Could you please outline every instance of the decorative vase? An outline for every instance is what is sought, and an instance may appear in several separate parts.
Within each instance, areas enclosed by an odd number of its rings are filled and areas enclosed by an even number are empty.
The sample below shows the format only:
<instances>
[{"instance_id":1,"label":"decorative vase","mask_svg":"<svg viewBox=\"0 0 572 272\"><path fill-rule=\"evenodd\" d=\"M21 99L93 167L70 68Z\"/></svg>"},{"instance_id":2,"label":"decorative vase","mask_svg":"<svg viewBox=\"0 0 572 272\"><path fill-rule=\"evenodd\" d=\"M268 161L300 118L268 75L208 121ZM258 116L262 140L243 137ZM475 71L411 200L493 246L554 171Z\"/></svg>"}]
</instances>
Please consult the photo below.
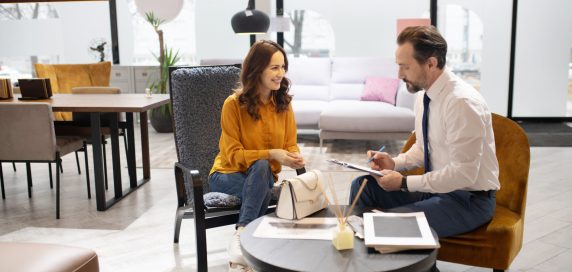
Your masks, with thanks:
<instances>
[{"instance_id":1,"label":"decorative vase","mask_svg":"<svg viewBox=\"0 0 572 272\"><path fill-rule=\"evenodd\" d=\"M161 133L169 133L173 132L173 128L172 117L170 112L164 110L163 107L158 107L160 108L155 108L151 110L150 111L150 119L152 127L154 128L156 132Z\"/></svg>"}]
</instances>

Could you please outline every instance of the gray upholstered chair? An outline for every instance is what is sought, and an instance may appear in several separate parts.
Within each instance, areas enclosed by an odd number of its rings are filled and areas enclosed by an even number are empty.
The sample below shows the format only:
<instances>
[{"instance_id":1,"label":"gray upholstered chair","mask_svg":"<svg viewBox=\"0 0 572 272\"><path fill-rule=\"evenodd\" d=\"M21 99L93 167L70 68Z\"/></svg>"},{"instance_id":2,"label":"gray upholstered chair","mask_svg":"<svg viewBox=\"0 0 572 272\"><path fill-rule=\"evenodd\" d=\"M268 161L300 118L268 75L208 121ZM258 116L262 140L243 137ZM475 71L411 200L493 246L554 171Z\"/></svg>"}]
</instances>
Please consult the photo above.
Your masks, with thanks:
<instances>
[{"instance_id":1,"label":"gray upholstered chair","mask_svg":"<svg viewBox=\"0 0 572 272\"><path fill-rule=\"evenodd\" d=\"M237 223L240 205L233 199L237 197L216 193L209 193L208 184L208 175L215 157L219 151L219 140L221 132L220 123L220 114L224 101L232 92L239 80L240 69L236 65L220 66L172 67L170 73L170 88L173 111L174 134L178 161L175 165L175 177L178 201L176 213L174 242L178 243L181 222L183 218L194 218L195 226L198 271L207 271L206 229ZM223 205L211 206L213 202L223 203ZM297 174L303 173L304 169L300 169ZM269 212L275 211L269 207Z\"/></svg>"},{"instance_id":2,"label":"gray upholstered chair","mask_svg":"<svg viewBox=\"0 0 572 272\"><path fill-rule=\"evenodd\" d=\"M53 114L50 104L44 103L25 102L27 103L0 103L0 137L0 161L15 162L55 162L58 170L61 164L61 157L74 151L85 147L82 138L70 136L70 137L55 137ZM60 172L56 170L56 218L60 219ZM31 198L31 180L28 178L28 194ZM2 180L2 196L5 198L3 179Z\"/></svg>"}]
</instances>

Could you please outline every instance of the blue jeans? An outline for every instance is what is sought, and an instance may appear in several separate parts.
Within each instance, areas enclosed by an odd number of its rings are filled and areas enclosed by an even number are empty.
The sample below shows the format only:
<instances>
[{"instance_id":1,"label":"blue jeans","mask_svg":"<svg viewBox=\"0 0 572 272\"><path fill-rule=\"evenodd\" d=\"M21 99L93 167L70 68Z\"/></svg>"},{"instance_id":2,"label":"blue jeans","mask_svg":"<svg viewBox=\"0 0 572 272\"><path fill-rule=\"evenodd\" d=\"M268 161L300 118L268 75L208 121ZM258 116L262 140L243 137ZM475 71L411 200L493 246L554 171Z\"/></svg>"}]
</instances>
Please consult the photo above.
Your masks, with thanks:
<instances>
[{"instance_id":1,"label":"blue jeans","mask_svg":"<svg viewBox=\"0 0 572 272\"><path fill-rule=\"evenodd\" d=\"M209 176L209 180L210 190L214 192L220 192L236 196L240 198L242 202L239 215L239 220L236 226L245 226L255 219L264 215L267 209L271 199L271 189L274 184L274 178L271 170L269 160L258 160L250 166L246 173L239 172L226 174L215 172Z\"/></svg>"},{"instance_id":2,"label":"blue jeans","mask_svg":"<svg viewBox=\"0 0 572 272\"><path fill-rule=\"evenodd\" d=\"M368 175L359 177L352 181L350 196L350 203L354 200L362 181L367 178L368 182L358 200L357 205L363 208L373 208L377 207L389 212L424 212L429 224L436 232L439 237L445 237L452 236L471 231L490 221L494 213L496 204L496 197L494 192L489 195L478 195L468 191L459 190L448 193L435 193L405 192L397 191L387 192L380 187L374 177Z\"/></svg>"}]
</instances>

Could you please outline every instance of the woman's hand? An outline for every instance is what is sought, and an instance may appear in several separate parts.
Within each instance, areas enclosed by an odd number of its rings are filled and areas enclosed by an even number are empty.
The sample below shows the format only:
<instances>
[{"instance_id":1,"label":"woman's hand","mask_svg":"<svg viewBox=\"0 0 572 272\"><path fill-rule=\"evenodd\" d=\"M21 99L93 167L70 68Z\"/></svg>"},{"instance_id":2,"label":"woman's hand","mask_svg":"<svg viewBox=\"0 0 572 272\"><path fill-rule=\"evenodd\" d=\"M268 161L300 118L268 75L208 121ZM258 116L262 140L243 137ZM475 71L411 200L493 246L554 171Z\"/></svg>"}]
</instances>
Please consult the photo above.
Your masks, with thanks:
<instances>
[{"instance_id":1,"label":"woman's hand","mask_svg":"<svg viewBox=\"0 0 572 272\"><path fill-rule=\"evenodd\" d=\"M283 165L290 167L294 169L298 169L303 167L305 166L305 162L302 156L296 153L289 152L285 150L281 149L271 149L270 151L269 149L269 154L270 160L274 160L279 162L282 166Z\"/></svg>"},{"instance_id":2,"label":"woman's hand","mask_svg":"<svg viewBox=\"0 0 572 272\"><path fill-rule=\"evenodd\" d=\"M367 153L368 158L371 158L373 155L373 159L369 164L370 167L375 170L383 170L385 169L394 170L395 166L395 162L389 154L385 152L381 152L369 150Z\"/></svg>"}]
</instances>

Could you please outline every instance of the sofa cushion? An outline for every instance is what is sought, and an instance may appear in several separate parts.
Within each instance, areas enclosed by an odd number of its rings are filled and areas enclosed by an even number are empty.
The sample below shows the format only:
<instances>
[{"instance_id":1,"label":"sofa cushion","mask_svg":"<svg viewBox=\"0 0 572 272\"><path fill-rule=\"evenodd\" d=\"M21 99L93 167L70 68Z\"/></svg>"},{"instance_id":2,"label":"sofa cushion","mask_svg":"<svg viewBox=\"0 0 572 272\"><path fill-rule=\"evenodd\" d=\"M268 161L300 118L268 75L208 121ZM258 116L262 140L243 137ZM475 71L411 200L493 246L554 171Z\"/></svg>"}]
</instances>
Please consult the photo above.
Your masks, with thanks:
<instances>
[{"instance_id":1,"label":"sofa cushion","mask_svg":"<svg viewBox=\"0 0 572 272\"><path fill-rule=\"evenodd\" d=\"M324 101L310 100L293 100L292 105L297 126L301 127L308 126L312 126L316 127L319 121L320 117L320 113L325 109L329 102Z\"/></svg>"},{"instance_id":2,"label":"sofa cushion","mask_svg":"<svg viewBox=\"0 0 572 272\"><path fill-rule=\"evenodd\" d=\"M385 58L379 58L365 57L363 58L334 58L332 61L332 83L357 83L364 84L366 76L382 76L394 78L398 78L397 71L397 66L393 59ZM304 71L313 71L307 69Z\"/></svg>"},{"instance_id":3,"label":"sofa cushion","mask_svg":"<svg viewBox=\"0 0 572 272\"><path fill-rule=\"evenodd\" d=\"M290 88L289 94L294 95L293 100L312 100L329 101L329 89L328 85L309 85L293 84Z\"/></svg>"},{"instance_id":4,"label":"sofa cushion","mask_svg":"<svg viewBox=\"0 0 572 272\"><path fill-rule=\"evenodd\" d=\"M329 85L331 76L331 62L330 58L290 58L289 63L288 72L286 76L291 80L292 84L303 85Z\"/></svg>"},{"instance_id":5,"label":"sofa cushion","mask_svg":"<svg viewBox=\"0 0 572 272\"><path fill-rule=\"evenodd\" d=\"M412 109L413 111L414 107L415 99L418 93L413 94L408 91L405 83L401 81L397 92L396 101L395 105L398 107L402 107Z\"/></svg>"},{"instance_id":6,"label":"sofa cushion","mask_svg":"<svg viewBox=\"0 0 572 272\"><path fill-rule=\"evenodd\" d=\"M331 100L360 100L361 95L362 95L365 84L361 83L352 83L354 84L346 83L334 83L330 85L331 90L330 97Z\"/></svg>"},{"instance_id":7,"label":"sofa cushion","mask_svg":"<svg viewBox=\"0 0 572 272\"><path fill-rule=\"evenodd\" d=\"M396 98L396 94L399 86L399 79L379 76L370 76L366 78L363 94L362 92L361 100L368 101L380 101L395 105Z\"/></svg>"},{"instance_id":8,"label":"sofa cushion","mask_svg":"<svg viewBox=\"0 0 572 272\"><path fill-rule=\"evenodd\" d=\"M327 106L322 112L320 116L319 126L320 130L335 131L368 132L411 132L414 128L414 121L415 117L413 111L407 108L396 107L384 102L368 101L346 100L337 100L329 102Z\"/></svg>"}]
</instances>

